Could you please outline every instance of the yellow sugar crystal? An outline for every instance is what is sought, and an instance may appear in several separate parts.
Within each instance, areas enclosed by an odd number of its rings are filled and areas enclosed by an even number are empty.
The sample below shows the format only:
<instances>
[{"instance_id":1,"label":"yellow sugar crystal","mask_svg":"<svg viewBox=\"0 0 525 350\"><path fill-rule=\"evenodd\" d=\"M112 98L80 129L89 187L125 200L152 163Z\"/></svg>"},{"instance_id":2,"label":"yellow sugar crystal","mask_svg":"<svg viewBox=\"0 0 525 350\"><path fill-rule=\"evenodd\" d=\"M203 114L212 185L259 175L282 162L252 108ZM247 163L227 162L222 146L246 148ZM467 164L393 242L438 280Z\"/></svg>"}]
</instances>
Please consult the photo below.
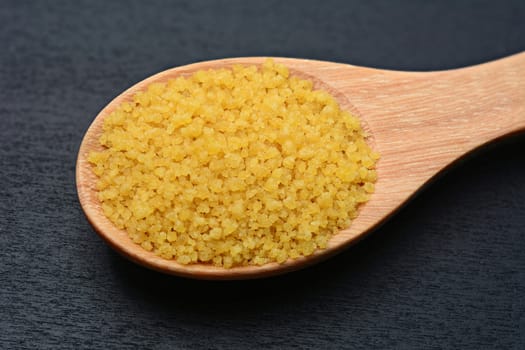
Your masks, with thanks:
<instances>
[{"instance_id":1,"label":"yellow sugar crystal","mask_svg":"<svg viewBox=\"0 0 525 350\"><path fill-rule=\"evenodd\" d=\"M117 108L105 119L100 139L101 151L89 153L88 159L98 180L96 187L103 212L118 227L126 230L135 243L165 259L172 259L181 264L205 263L227 268L246 265L261 265L271 262L283 263L288 260L312 254L317 249L325 249L334 233L349 226L358 213L359 205L367 201L373 192L377 176L375 165L380 156L368 146L358 118L341 109L335 99L327 92L315 89L313 82L292 76L286 67L270 59L260 66L236 66L231 69L198 71L191 76L179 77L164 83L154 83Z\"/></svg>"}]
</instances>

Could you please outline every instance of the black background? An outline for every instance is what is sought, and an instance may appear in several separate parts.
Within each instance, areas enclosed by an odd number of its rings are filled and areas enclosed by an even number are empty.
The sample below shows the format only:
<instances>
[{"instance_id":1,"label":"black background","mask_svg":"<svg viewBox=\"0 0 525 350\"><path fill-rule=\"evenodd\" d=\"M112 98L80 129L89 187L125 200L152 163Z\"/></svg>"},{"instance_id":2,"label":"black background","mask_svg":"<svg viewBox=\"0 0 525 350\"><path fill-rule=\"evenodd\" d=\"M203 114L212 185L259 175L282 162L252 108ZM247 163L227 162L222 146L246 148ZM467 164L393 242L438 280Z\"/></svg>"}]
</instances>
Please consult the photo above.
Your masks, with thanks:
<instances>
[{"instance_id":1,"label":"black background","mask_svg":"<svg viewBox=\"0 0 525 350\"><path fill-rule=\"evenodd\" d=\"M475 153L432 184L394 218L361 243L325 263L288 275L264 280L237 282L202 282L161 275L130 264L107 247L86 222L76 196L74 174L76 155L82 136L98 111L121 91L149 75L168 68L197 61L236 56L267 55L320 59L373 67L406 70L429 70L453 68L479 63L525 50L525 1L322 1L94 1L1 1L0 12L0 348L150 348L157 349L180 348L398 348L525 349L525 136L518 136Z\"/></svg>"}]
</instances>

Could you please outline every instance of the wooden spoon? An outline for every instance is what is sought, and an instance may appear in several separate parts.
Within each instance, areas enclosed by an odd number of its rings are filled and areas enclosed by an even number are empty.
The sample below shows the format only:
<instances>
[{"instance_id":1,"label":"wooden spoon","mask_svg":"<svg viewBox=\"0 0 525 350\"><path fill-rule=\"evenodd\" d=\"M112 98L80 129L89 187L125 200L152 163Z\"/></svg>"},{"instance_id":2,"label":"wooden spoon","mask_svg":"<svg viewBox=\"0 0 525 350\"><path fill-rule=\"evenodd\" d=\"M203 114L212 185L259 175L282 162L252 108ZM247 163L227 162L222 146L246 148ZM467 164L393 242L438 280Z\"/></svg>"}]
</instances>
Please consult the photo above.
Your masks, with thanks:
<instances>
[{"instance_id":1,"label":"wooden spoon","mask_svg":"<svg viewBox=\"0 0 525 350\"><path fill-rule=\"evenodd\" d=\"M288 261L282 264L272 263L261 266L250 266L227 269L204 264L184 265L161 258L132 242L125 231L117 229L104 215L97 197L95 177L87 160L88 152L102 149L98 142L104 118L118 106L151 83L165 81L181 75L188 75L198 70L231 66L235 64L260 64L266 59L262 57L223 59L192 64L167 70L141 81L114 99L99 113L86 133L79 150L76 171L77 190L82 207L89 221L95 229L115 250L136 263L166 273L200 279L248 279L280 274L305 267L337 253L363 237L394 213L439 172L467 153L489 142L525 129L525 52L496 61L461 69L432 72L402 72L366 68L337 63L302 59L274 58L276 62L284 64L295 74L310 77L317 87L327 89L337 97L342 107L357 114L368 132L373 148L382 155L377 167L378 179L375 192L369 202L362 206L359 215L348 228L333 237L327 249L317 251L313 255Z\"/></svg>"}]
</instances>

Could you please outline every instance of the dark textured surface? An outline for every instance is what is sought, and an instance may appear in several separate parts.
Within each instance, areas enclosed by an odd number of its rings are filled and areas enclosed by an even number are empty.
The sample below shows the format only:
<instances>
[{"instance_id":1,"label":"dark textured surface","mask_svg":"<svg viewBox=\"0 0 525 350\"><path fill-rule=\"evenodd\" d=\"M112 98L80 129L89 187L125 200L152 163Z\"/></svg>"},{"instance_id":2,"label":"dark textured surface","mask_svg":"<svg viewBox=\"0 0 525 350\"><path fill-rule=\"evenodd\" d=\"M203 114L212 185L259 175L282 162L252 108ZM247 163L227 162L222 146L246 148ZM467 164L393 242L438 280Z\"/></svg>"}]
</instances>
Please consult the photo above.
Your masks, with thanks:
<instances>
[{"instance_id":1,"label":"dark textured surface","mask_svg":"<svg viewBox=\"0 0 525 350\"><path fill-rule=\"evenodd\" d=\"M297 273L260 281L215 283L186 280L150 272L121 259L102 242L86 222L77 200L74 181L75 156L83 134L98 111L120 91L151 74L173 66L214 58L253 55L276 55L322 59L382 68L420 70L453 68L477 63L525 50L525 1L215 1L175 2L1 1L0 11L0 349L27 348L151 348L155 349L182 348L398 348L525 349L525 136L519 136L476 153L435 182L397 216L363 242L330 261Z\"/></svg>"}]
</instances>

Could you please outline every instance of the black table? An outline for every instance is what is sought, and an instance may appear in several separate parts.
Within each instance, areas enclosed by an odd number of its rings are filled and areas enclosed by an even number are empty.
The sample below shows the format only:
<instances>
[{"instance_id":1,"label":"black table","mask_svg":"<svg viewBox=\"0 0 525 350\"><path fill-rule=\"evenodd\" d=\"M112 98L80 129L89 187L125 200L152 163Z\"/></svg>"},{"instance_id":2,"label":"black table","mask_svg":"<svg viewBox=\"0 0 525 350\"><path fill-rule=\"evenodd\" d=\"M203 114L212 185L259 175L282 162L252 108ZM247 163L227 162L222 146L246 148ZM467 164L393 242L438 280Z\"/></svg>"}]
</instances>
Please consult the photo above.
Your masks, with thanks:
<instances>
[{"instance_id":1,"label":"black table","mask_svg":"<svg viewBox=\"0 0 525 350\"><path fill-rule=\"evenodd\" d=\"M320 265L285 276L256 281L226 282L195 281L157 274L128 262L107 247L86 222L76 196L74 177L76 155L81 138L97 112L118 93L147 76L170 67L213 58L258 55L290 56L344 62L365 66L405 70L430 70L454 68L483 62L525 50L525 1L383 1L150 1L56 1L50 2L2 1L0 9L0 348L70 348L230 349L235 348L396 348L525 349L525 135L518 136L476 152L435 182L389 222L357 246Z\"/></svg>"}]
</instances>

